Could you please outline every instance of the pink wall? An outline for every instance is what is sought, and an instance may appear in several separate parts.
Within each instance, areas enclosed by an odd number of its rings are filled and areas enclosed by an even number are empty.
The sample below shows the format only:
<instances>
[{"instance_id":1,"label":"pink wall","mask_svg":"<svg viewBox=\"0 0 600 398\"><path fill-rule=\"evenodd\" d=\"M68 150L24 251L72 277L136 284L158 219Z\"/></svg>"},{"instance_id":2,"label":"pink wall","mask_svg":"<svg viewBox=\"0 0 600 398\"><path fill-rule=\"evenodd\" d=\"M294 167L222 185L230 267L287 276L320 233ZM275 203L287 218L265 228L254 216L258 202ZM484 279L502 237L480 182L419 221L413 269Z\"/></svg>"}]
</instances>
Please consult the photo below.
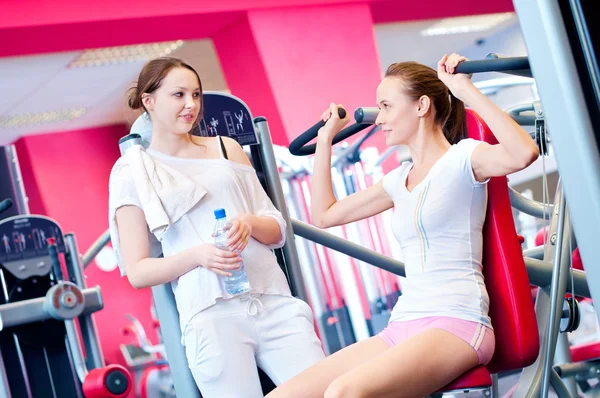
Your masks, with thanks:
<instances>
[{"instance_id":1,"label":"pink wall","mask_svg":"<svg viewBox=\"0 0 600 398\"><path fill-rule=\"evenodd\" d=\"M98 128L23 137L15 143L19 159L31 213L49 216L58 222L65 233L74 231L81 253L85 253L90 246L108 227L108 182L112 166L119 156L118 140L129 132L124 125L116 125ZM121 278L117 270L107 273L92 264L86 270L88 287L100 285L105 305L95 316L103 350L107 362L124 364L118 345L128 339L121 335L121 329L128 323L126 312L139 318L148 332L150 338L155 342L156 335L151 330L150 316L151 294L150 289L134 290L125 278Z\"/></svg>"},{"instance_id":2,"label":"pink wall","mask_svg":"<svg viewBox=\"0 0 600 398\"><path fill-rule=\"evenodd\" d=\"M246 102L255 115L267 116L274 143L287 146L291 140L317 122L321 114L332 101L343 104L352 115L357 106L374 106L377 86L382 78L369 4L365 3L295 8L288 8L248 11L247 16L217 33L213 39L227 83L233 94L238 96ZM378 135L369 141L369 145L378 147L380 151L385 150L384 136Z\"/></svg>"},{"instance_id":3,"label":"pink wall","mask_svg":"<svg viewBox=\"0 0 600 398\"><path fill-rule=\"evenodd\" d=\"M440 0L429 1L425 4L413 1L387 0L205 0L178 2L166 2L162 0L152 0L136 1L106 0L99 2L75 2L71 0L0 0L0 57L75 50L181 39L186 40L210 37L247 12L274 10L298 10L304 7L326 7L350 4L363 5L369 9L375 23L383 23L513 11L512 0L496 0L473 2L469 0L455 0L451 2ZM335 27L340 19L333 17L331 25Z\"/></svg>"}]
</instances>

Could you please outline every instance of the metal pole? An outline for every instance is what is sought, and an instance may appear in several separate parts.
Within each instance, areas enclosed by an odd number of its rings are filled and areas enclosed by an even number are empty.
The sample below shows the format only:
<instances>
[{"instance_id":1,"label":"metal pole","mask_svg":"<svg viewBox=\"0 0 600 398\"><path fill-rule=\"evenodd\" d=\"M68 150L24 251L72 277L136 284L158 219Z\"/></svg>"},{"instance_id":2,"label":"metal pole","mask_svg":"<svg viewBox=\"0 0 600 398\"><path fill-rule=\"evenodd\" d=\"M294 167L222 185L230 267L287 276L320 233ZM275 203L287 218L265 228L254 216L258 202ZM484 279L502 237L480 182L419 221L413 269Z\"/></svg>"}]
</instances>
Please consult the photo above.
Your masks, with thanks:
<instances>
[{"instance_id":1,"label":"metal pole","mask_svg":"<svg viewBox=\"0 0 600 398\"><path fill-rule=\"evenodd\" d=\"M543 259L544 251L545 250L544 246L539 246L528 249L527 249L523 251L523 256L535 259L541 260Z\"/></svg>"},{"instance_id":2,"label":"metal pole","mask_svg":"<svg viewBox=\"0 0 600 398\"><path fill-rule=\"evenodd\" d=\"M552 263L532 258L525 257L524 259L527 269L529 280L531 284L542 288L546 288L551 284L552 278ZM582 297L591 298L591 293L586 278L586 274L584 271L572 269L576 295ZM567 282L567 292L573 292L570 279Z\"/></svg>"},{"instance_id":3,"label":"metal pole","mask_svg":"<svg viewBox=\"0 0 600 398\"><path fill-rule=\"evenodd\" d=\"M23 180L17 155L15 145L8 145L5 149L6 154L8 159L10 163L9 166L11 176L12 174L14 187L16 194L17 206L19 214L30 214L30 210L28 204L28 198L26 195Z\"/></svg>"},{"instance_id":4,"label":"metal pole","mask_svg":"<svg viewBox=\"0 0 600 398\"><path fill-rule=\"evenodd\" d=\"M570 254L567 250L563 250L563 244L564 236L568 236L569 232L568 221L568 217L566 214L566 203L564 194L559 183L559 188L556 193L560 196L558 207L554 209L558 216L558 223L556 229L556 234L550 235L550 242L555 245L555 251L553 265L553 270L550 294L550 308L548 324L546 330L546 341L543 354L545 357L544 367L542 377L542 398L546 398L548 395L554 355L556 348L556 342L558 335L562 310L562 302L564 299L569 273L568 263Z\"/></svg>"},{"instance_id":5,"label":"metal pole","mask_svg":"<svg viewBox=\"0 0 600 398\"><path fill-rule=\"evenodd\" d=\"M105 367L105 362L96 323L92 313L89 314L82 314L78 317L80 326L82 339L84 343L86 355L86 363L87 369L93 369ZM73 233L67 233L65 236L65 243L68 253L67 269L70 280L83 290L87 288L87 284L82 265L80 261L79 252L77 242ZM77 338L77 333L68 337L70 338L74 337Z\"/></svg>"},{"instance_id":6,"label":"metal pole","mask_svg":"<svg viewBox=\"0 0 600 398\"><path fill-rule=\"evenodd\" d=\"M86 252L82 257L82 263L85 270L89 265L103 248L110 242L110 231L108 228L92 245Z\"/></svg>"},{"instance_id":7,"label":"metal pole","mask_svg":"<svg viewBox=\"0 0 600 398\"><path fill-rule=\"evenodd\" d=\"M493 374L491 375L492 381L492 385L490 393L490 398L499 398L499 379L498 374Z\"/></svg>"},{"instance_id":8,"label":"metal pole","mask_svg":"<svg viewBox=\"0 0 600 398\"><path fill-rule=\"evenodd\" d=\"M297 220L292 220L293 233L304 238L329 248L340 252L359 260L393 273L400 276L405 276L404 264L353 243L340 238L319 229Z\"/></svg>"},{"instance_id":9,"label":"metal pole","mask_svg":"<svg viewBox=\"0 0 600 398\"><path fill-rule=\"evenodd\" d=\"M553 364L558 365L572 362L570 351L570 346L568 338L567 333L559 333L555 351ZM578 397L577 382L574 376L562 375L561 377L564 383L566 388L569 392L572 397Z\"/></svg>"},{"instance_id":10,"label":"metal pole","mask_svg":"<svg viewBox=\"0 0 600 398\"><path fill-rule=\"evenodd\" d=\"M0 352L0 398L12 398L12 397L6 371L5 365L3 360L1 350Z\"/></svg>"},{"instance_id":11,"label":"metal pole","mask_svg":"<svg viewBox=\"0 0 600 398\"><path fill-rule=\"evenodd\" d=\"M550 369L550 382L556 394L559 398L571 398L572 396L563 381L558 375L554 369ZM577 398L577 395L573 396Z\"/></svg>"},{"instance_id":12,"label":"metal pole","mask_svg":"<svg viewBox=\"0 0 600 398\"><path fill-rule=\"evenodd\" d=\"M82 349L75 325L74 320L65 320L65 328L67 336L67 342L71 355L77 376L80 382L83 383L88 373L88 368L86 365Z\"/></svg>"},{"instance_id":13,"label":"metal pole","mask_svg":"<svg viewBox=\"0 0 600 398\"><path fill-rule=\"evenodd\" d=\"M553 205L544 205L543 203L527 198L518 192L513 188L509 186L509 194L511 206L520 211L524 213L540 219L550 219L553 209Z\"/></svg>"},{"instance_id":14,"label":"metal pole","mask_svg":"<svg viewBox=\"0 0 600 398\"><path fill-rule=\"evenodd\" d=\"M179 315L176 308L175 300L170 283L165 284L152 287L154 302L157 314L160 321L160 327L166 352L168 357L169 366L176 394L178 397L193 398L201 398L201 395L189 369L187 361L184 347L182 343Z\"/></svg>"},{"instance_id":15,"label":"metal pole","mask_svg":"<svg viewBox=\"0 0 600 398\"><path fill-rule=\"evenodd\" d=\"M286 223L286 233L287 239L285 244L282 249L284 254L287 271L290 282L298 297L308 303L308 297L297 251L293 237L294 236L290 219L278 172L277 162L273 150L273 146L267 122L264 117L256 117L254 121L258 134L260 143L259 148L263 162L263 166L265 175L269 189L269 195L275 206L281 213Z\"/></svg>"}]
</instances>

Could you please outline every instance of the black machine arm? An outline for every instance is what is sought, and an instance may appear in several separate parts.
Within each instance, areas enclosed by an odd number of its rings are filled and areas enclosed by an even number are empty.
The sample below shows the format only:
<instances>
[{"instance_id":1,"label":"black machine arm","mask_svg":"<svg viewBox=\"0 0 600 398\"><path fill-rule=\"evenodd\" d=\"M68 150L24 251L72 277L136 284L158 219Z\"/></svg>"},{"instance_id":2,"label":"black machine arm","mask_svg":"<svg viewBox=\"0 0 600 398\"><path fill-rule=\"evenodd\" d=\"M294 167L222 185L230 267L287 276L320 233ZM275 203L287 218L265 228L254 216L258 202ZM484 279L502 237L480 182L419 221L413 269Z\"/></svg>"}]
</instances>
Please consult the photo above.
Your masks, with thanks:
<instances>
[{"instance_id":1,"label":"black machine arm","mask_svg":"<svg viewBox=\"0 0 600 398\"><path fill-rule=\"evenodd\" d=\"M317 137L319 129L326 124L321 120L313 126L293 140L290 144L289 149L290 153L297 156L302 156L314 154L316 150L316 144L312 144L308 145L308 143ZM357 113L355 112L356 123L340 131L334 138L332 143L336 144L356 134L370 126L372 123L361 123L357 117ZM338 115L342 120L346 115L346 110L343 108L338 108ZM363 108L358 108L358 110Z\"/></svg>"}]
</instances>

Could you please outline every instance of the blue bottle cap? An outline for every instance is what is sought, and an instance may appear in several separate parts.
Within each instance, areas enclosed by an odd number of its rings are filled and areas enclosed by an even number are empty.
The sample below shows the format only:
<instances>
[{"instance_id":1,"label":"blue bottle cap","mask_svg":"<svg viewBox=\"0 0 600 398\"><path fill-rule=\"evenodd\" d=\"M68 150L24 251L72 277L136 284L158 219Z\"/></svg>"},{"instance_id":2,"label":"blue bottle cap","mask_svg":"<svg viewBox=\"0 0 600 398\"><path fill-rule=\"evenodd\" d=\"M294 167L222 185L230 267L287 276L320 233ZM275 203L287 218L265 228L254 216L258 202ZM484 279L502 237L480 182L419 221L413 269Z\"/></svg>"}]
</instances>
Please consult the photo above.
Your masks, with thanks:
<instances>
[{"instance_id":1,"label":"blue bottle cap","mask_svg":"<svg viewBox=\"0 0 600 398\"><path fill-rule=\"evenodd\" d=\"M224 209L222 208L214 210L214 214L216 219L226 218L226 213Z\"/></svg>"}]
</instances>

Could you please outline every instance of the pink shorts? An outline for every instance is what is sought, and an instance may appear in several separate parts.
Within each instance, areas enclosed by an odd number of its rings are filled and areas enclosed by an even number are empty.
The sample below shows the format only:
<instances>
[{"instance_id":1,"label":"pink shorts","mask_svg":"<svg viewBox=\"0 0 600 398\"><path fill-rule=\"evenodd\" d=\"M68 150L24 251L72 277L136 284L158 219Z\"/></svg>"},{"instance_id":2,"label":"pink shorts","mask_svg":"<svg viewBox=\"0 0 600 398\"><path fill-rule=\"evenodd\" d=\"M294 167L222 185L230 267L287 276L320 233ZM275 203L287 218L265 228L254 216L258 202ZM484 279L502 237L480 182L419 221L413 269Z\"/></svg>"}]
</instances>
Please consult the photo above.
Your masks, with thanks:
<instances>
[{"instance_id":1,"label":"pink shorts","mask_svg":"<svg viewBox=\"0 0 600 398\"><path fill-rule=\"evenodd\" d=\"M408 321L392 321L379 335L389 346L393 346L419 333L429 329L443 329L460 338L472 347L476 352L478 356L480 365L485 365L491 360L495 347L495 339L494 330L479 323L450 317L429 317Z\"/></svg>"}]
</instances>

